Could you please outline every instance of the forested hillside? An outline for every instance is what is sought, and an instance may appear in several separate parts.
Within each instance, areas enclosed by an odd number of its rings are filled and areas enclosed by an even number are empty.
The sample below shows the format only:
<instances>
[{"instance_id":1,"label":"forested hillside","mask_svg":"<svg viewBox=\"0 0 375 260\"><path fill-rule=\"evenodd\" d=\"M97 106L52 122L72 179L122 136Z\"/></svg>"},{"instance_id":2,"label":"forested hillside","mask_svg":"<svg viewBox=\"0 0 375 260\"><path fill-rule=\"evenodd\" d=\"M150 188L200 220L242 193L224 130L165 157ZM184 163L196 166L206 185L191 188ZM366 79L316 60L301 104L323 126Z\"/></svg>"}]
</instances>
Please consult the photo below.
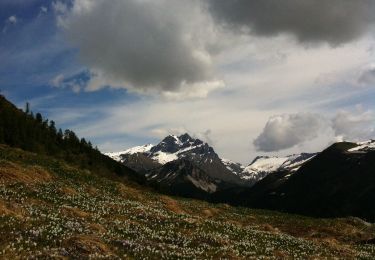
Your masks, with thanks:
<instances>
[{"instance_id":1,"label":"forested hillside","mask_svg":"<svg viewBox=\"0 0 375 260\"><path fill-rule=\"evenodd\" d=\"M104 155L88 141L83 138L79 139L75 133L67 128L64 132L62 129L57 129L54 121L43 118L40 113L34 114L29 108L28 104L26 104L25 112L19 109L0 95L0 143L6 144L10 146L20 148L24 150L47 155L64 160L69 163L102 175L111 176L126 176L138 181L143 181L134 171Z\"/></svg>"}]
</instances>

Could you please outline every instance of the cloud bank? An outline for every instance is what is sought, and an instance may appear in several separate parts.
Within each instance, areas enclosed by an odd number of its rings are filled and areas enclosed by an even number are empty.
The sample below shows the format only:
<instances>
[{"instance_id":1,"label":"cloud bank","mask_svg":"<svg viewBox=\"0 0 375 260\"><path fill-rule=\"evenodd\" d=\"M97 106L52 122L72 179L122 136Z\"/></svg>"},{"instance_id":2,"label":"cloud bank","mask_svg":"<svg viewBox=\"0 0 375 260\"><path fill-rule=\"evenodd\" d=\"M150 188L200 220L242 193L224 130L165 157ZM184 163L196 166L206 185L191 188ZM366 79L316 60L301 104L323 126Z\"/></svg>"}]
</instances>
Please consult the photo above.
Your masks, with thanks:
<instances>
[{"instance_id":1,"label":"cloud bank","mask_svg":"<svg viewBox=\"0 0 375 260\"><path fill-rule=\"evenodd\" d=\"M116 0L111 1L103 0L94 1L86 0L76 0L71 10L63 19L62 24L68 36L79 49L81 59L85 64L110 81L115 82L118 86L145 92L156 91L174 92L186 88L199 86L198 91L205 92L200 89L207 89L206 93L222 84L218 84L214 76L210 54L207 50L207 46L210 42L213 34L210 30L210 19L205 13L199 1L182 1L164 0L160 1ZM89 84L88 89L95 90L98 86L93 87Z\"/></svg>"},{"instance_id":2,"label":"cloud bank","mask_svg":"<svg viewBox=\"0 0 375 260\"><path fill-rule=\"evenodd\" d=\"M351 113L347 111L340 111L332 120L332 127L338 140L361 141L370 139L375 137L375 116L374 112L370 111L358 111L354 113Z\"/></svg>"},{"instance_id":3,"label":"cloud bank","mask_svg":"<svg viewBox=\"0 0 375 260\"><path fill-rule=\"evenodd\" d=\"M371 0L332 0L328 1L324 0L285 0L281 1L275 0L250 1L246 0L236 0L232 1L222 0L209 0L209 9L217 20L230 27L245 31L261 36L274 36L283 33L288 33L294 35L301 43L311 43L326 42L332 45L336 45L348 42L356 39L370 30L370 25L375 22L375 2Z\"/></svg>"},{"instance_id":4,"label":"cloud bank","mask_svg":"<svg viewBox=\"0 0 375 260\"><path fill-rule=\"evenodd\" d=\"M294 146L303 142L311 140L317 137L319 132L326 127L327 124L325 119L317 114L303 113L296 114L285 114L271 117L266 124L261 134L253 142L258 151L262 151L266 152L283 150Z\"/></svg>"},{"instance_id":5,"label":"cloud bank","mask_svg":"<svg viewBox=\"0 0 375 260\"><path fill-rule=\"evenodd\" d=\"M189 1L161 0L157 1L149 0L75 0L70 7L60 1L55 1L52 6L58 16L58 22L64 29L71 42L78 48L81 60L96 76L87 86L87 90L94 91L107 86L132 90L143 93L161 93L166 97L174 99L204 97L224 85L223 76L217 72L216 56L234 47L244 34L248 33L252 36L275 36L286 33L293 35L302 43L326 42L332 45L337 45L357 39L372 30L375 19L375 2L370 0L334 0L330 1L302 0L288 0L282 1L268 0L258 1L236 0L232 1L220 0L195 0ZM248 45L252 44L248 38Z\"/></svg>"},{"instance_id":6,"label":"cloud bank","mask_svg":"<svg viewBox=\"0 0 375 260\"><path fill-rule=\"evenodd\" d=\"M332 119L326 118L318 114L306 113L285 114L270 117L261 133L253 142L254 145L258 151L269 152L284 150L305 143L314 139L325 138L329 135L327 140L334 141L361 141L370 139L375 137L375 114L371 111L363 111L359 110L354 112L342 111L338 112Z\"/></svg>"}]
</instances>

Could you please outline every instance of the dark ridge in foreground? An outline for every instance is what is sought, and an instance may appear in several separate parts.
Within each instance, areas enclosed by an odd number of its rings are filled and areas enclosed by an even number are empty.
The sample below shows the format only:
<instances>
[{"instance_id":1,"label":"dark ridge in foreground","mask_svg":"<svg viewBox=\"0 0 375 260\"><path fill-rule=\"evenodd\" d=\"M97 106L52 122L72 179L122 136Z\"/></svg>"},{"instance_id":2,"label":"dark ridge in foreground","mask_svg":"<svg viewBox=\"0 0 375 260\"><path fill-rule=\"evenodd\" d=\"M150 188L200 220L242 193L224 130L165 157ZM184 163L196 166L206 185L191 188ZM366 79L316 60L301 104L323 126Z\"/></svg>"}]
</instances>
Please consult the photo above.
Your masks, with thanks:
<instances>
[{"instance_id":1,"label":"dark ridge in foreground","mask_svg":"<svg viewBox=\"0 0 375 260\"><path fill-rule=\"evenodd\" d=\"M288 172L279 172L271 174L249 189L233 190L228 190L220 194L216 194L216 201L226 201L233 204L251 207L270 209L318 217L335 217L356 216L375 223L375 209L374 205L375 197L375 151L369 151L361 153L357 152L348 152L348 149L356 146L356 144L344 142L334 144L303 165L296 173L292 174Z\"/></svg>"}]
</instances>

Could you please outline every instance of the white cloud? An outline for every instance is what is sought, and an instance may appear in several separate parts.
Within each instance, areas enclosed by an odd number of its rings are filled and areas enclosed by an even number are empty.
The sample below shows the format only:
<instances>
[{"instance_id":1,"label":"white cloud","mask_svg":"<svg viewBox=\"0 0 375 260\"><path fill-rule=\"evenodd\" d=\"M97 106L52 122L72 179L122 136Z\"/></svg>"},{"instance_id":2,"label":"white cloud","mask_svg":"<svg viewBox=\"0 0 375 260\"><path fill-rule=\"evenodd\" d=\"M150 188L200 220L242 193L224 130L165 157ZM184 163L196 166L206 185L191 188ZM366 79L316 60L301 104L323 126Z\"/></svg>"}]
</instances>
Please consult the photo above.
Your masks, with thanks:
<instances>
[{"instance_id":1,"label":"white cloud","mask_svg":"<svg viewBox=\"0 0 375 260\"><path fill-rule=\"evenodd\" d=\"M48 12L48 8L44 6L42 6L41 5L40 10L42 13L47 13Z\"/></svg>"},{"instance_id":2,"label":"white cloud","mask_svg":"<svg viewBox=\"0 0 375 260\"><path fill-rule=\"evenodd\" d=\"M62 74L60 74L56 76L48 83L53 87L54 87L62 89L66 88L71 89L74 93L78 93L82 91L86 86L87 85L87 81L80 78L79 75L81 74L72 75L74 76L67 77ZM80 72L83 73L85 72Z\"/></svg>"},{"instance_id":3,"label":"white cloud","mask_svg":"<svg viewBox=\"0 0 375 260\"><path fill-rule=\"evenodd\" d=\"M40 17L48 13L48 7L42 5L41 7L40 5L40 9L39 12L38 17Z\"/></svg>"},{"instance_id":4,"label":"white cloud","mask_svg":"<svg viewBox=\"0 0 375 260\"><path fill-rule=\"evenodd\" d=\"M54 1L52 4L52 8L54 12L58 15L63 15L67 13L68 11L68 7L64 2L60 1Z\"/></svg>"},{"instance_id":5,"label":"white cloud","mask_svg":"<svg viewBox=\"0 0 375 260\"><path fill-rule=\"evenodd\" d=\"M288 149L298 145L302 145L315 139L324 139L328 144L337 141L363 141L375 137L375 113L371 111L363 111L360 107L353 111L340 111L331 119L322 116L317 114L304 113L286 114L271 117L267 122L261 134L254 140L254 144L259 151L272 152ZM327 144L323 141L324 146ZM324 147L319 148L323 149Z\"/></svg>"},{"instance_id":6,"label":"white cloud","mask_svg":"<svg viewBox=\"0 0 375 260\"><path fill-rule=\"evenodd\" d=\"M64 80L64 76L63 74L59 74L50 81L50 84L55 87L61 87L61 83L62 84Z\"/></svg>"},{"instance_id":7,"label":"white cloud","mask_svg":"<svg viewBox=\"0 0 375 260\"><path fill-rule=\"evenodd\" d=\"M274 116L271 117L266 124L262 132L254 141L254 145L256 146L257 150L267 152L287 149L304 142L313 140L319 136L327 127L327 121L322 117L320 115L308 113L298 113L294 114L286 114Z\"/></svg>"},{"instance_id":8,"label":"white cloud","mask_svg":"<svg viewBox=\"0 0 375 260\"><path fill-rule=\"evenodd\" d=\"M4 33L6 33L10 27L10 26L15 25L18 23L18 19L17 16L13 15L9 17L8 17L5 22L5 24L2 31Z\"/></svg>"},{"instance_id":9,"label":"white cloud","mask_svg":"<svg viewBox=\"0 0 375 260\"><path fill-rule=\"evenodd\" d=\"M218 81L215 81L201 82L192 84L188 84L184 82L181 83L180 88L175 91L165 91L161 94L168 100L182 100L200 98L205 98L209 95L208 94L216 90L223 88L225 85L223 81L216 80Z\"/></svg>"},{"instance_id":10,"label":"white cloud","mask_svg":"<svg viewBox=\"0 0 375 260\"><path fill-rule=\"evenodd\" d=\"M65 30L69 38L80 50L81 60L93 71L99 76L86 88L91 91L107 87L124 88L143 93L161 93L165 96L179 99L185 94L187 98L198 97L205 97L211 91L223 85L223 81L218 80L215 76L212 61L211 48L217 47L217 31L200 1L196 0L187 2L180 1L166 0L156 2L150 1L124 0L104 1L76 0L71 11L67 15L63 7L56 1L55 10L62 10L63 15L61 24Z\"/></svg>"},{"instance_id":11,"label":"white cloud","mask_svg":"<svg viewBox=\"0 0 375 260\"><path fill-rule=\"evenodd\" d=\"M16 24L18 20L16 16L14 15L13 15L9 17L7 21L12 24Z\"/></svg>"},{"instance_id":12,"label":"white cloud","mask_svg":"<svg viewBox=\"0 0 375 260\"><path fill-rule=\"evenodd\" d=\"M343 140L352 141L361 141L366 140L371 138L375 138L375 113L372 111L365 111L361 108L357 108L354 112L345 111L341 111L333 118L332 122L332 126L335 132L335 135Z\"/></svg>"}]
</instances>

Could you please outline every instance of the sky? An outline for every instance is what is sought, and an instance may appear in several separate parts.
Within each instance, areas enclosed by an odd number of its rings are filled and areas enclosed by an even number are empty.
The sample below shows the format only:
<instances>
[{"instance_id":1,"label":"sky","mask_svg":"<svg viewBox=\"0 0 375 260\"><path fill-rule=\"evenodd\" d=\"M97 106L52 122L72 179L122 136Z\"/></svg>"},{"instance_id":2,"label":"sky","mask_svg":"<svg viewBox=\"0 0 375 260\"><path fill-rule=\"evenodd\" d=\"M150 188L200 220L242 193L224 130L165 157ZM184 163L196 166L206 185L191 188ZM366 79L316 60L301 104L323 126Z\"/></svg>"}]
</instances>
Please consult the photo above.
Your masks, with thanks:
<instances>
[{"instance_id":1,"label":"sky","mask_svg":"<svg viewBox=\"0 0 375 260\"><path fill-rule=\"evenodd\" d=\"M32 110L54 120L59 127L72 129L81 137L89 139L104 152L123 150L133 146L159 142L166 135L188 133L209 143L221 157L247 164L257 155L285 155L303 152L317 152L337 141L363 141L375 137L375 0L286 0L282 1L210 0L0 0L0 92L22 109L28 101Z\"/></svg>"}]
</instances>

